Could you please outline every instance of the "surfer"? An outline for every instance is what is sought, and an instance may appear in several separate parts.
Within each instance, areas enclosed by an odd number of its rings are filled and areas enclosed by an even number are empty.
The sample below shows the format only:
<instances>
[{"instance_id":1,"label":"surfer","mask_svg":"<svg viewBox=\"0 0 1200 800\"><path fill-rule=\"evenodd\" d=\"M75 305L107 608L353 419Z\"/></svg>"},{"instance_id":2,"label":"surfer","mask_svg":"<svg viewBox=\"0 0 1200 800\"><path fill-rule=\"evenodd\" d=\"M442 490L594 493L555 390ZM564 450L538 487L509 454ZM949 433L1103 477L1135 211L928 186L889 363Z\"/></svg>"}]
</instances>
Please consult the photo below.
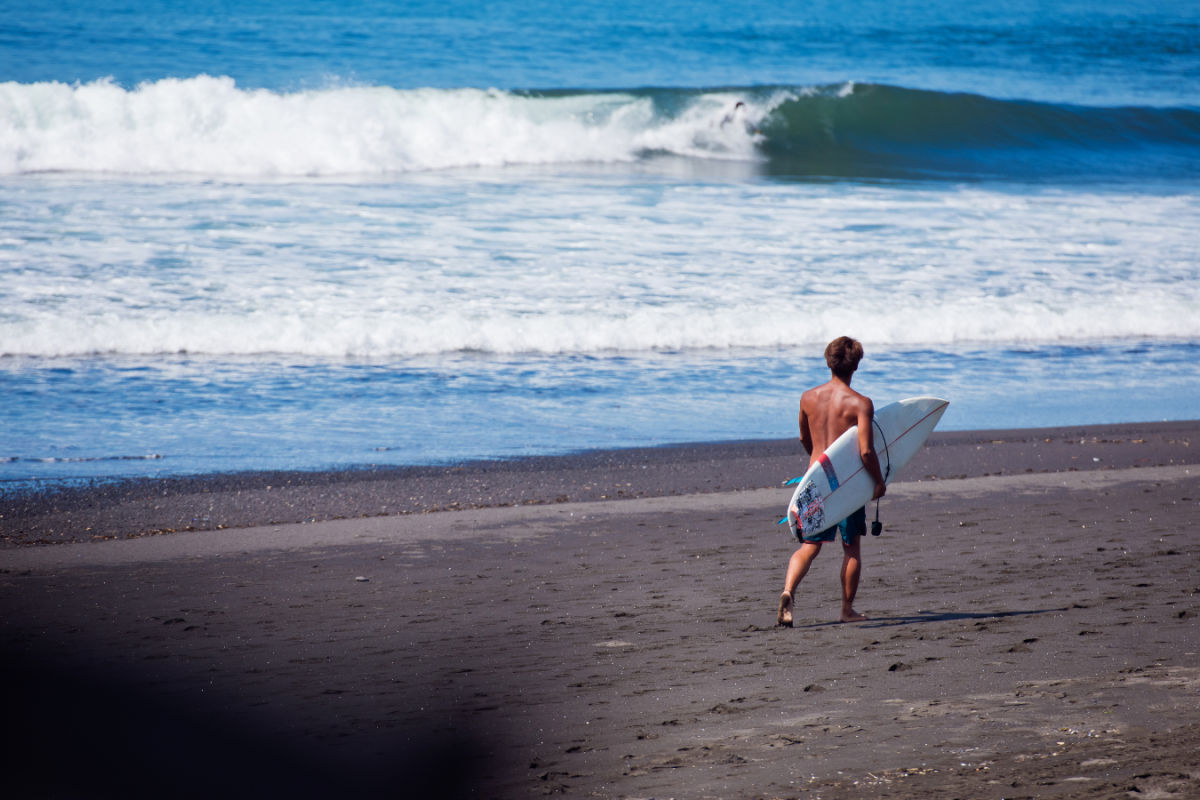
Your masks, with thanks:
<instances>
[{"instance_id":1,"label":"surfer","mask_svg":"<svg viewBox=\"0 0 1200 800\"><path fill-rule=\"evenodd\" d=\"M740 119L744 127L747 134L756 135L760 134L759 129L745 116L746 112L746 108L745 103L739 100L735 104L732 110L725 115L721 121L719 127L723 129L728 125Z\"/></svg>"},{"instance_id":2,"label":"surfer","mask_svg":"<svg viewBox=\"0 0 1200 800\"><path fill-rule=\"evenodd\" d=\"M803 392L799 415L800 439L810 456L809 466L814 465L822 454L843 433L857 424L860 453L864 467L876 483L872 500L882 497L886 491L886 485L874 447L872 432L873 404L869 398L850 388L851 379L863 355L862 343L844 335L830 342L825 351L826 362L831 371L830 381ZM793 594L824 543L833 541L840 534L843 546L841 622L866 620L853 607L861 571L861 538L866 532L866 511L864 506L842 521L822 531L803 537L801 547L792 554L787 569L784 588L779 600L777 622L779 626L791 627L793 619Z\"/></svg>"}]
</instances>

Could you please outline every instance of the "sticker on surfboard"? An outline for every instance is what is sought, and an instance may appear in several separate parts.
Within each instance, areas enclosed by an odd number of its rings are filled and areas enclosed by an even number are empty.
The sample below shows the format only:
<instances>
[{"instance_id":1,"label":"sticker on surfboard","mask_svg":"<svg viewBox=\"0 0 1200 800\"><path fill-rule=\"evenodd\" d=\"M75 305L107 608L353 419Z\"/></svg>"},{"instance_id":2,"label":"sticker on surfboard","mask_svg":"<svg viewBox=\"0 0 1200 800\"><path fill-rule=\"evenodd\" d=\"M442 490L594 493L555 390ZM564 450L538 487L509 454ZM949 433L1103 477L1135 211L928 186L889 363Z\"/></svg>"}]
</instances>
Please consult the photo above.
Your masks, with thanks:
<instances>
[{"instance_id":1,"label":"sticker on surfboard","mask_svg":"<svg viewBox=\"0 0 1200 800\"><path fill-rule=\"evenodd\" d=\"M789 504L787 517L789 530L799 542L802 538L802 532L806 531L821 530L824 526L824 499L815 486L809 485L795 496L793 503Z\"/></svg>"}]
</instances>

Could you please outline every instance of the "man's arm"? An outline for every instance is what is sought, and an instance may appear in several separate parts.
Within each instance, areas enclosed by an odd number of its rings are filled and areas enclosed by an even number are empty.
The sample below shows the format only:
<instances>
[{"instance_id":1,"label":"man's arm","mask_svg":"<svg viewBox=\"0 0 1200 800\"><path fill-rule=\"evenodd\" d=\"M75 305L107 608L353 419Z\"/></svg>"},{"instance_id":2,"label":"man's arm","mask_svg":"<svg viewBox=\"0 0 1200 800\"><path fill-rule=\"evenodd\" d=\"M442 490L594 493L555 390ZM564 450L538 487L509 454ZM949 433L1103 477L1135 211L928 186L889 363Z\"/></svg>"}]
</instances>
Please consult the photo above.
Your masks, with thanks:
<instances>
[{"instance_id":1,"label":"man's arm","mask_svg":"<svg viewBox=\"0 0 1200 800\"><path fill-rule=\"evenodd\" d=\"M873 403L865 397L859 409L857 425L861 460L868 473L875 481L875 487L872 500L876 500L885 495L886 491L886 485L873 443Z\"/></svg>"},{"instance_id":2,"label":"man's arm","mask_svg":"<svg viewBox=\"0 0 1200 800\"><path fill-rule=\"evenodd\" d=\"M813 443L808 416L804 408L804 404L802 400L799 416L800 437L803 445L807 453L811 456L813 452Z\"/></svg>"}]
</instances>

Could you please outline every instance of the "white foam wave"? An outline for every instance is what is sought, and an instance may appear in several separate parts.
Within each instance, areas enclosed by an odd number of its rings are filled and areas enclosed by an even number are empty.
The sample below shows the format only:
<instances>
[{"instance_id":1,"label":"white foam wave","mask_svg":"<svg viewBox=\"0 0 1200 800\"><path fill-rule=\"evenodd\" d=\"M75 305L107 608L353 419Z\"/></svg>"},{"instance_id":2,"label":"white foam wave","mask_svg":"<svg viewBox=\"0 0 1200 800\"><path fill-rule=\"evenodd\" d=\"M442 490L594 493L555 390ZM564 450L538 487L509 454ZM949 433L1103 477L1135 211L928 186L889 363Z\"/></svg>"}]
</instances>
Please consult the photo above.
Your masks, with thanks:
<instances>
[{"instance_id":1,"label":"white foam wave","mask_svg":"<svg viewBox=\"0 0 1200 800\"><path fill-rule=\"evenodd\" d=\"M569 353L792 346L850 333L878 345L1083 341L1115 338L1200 339L1200 294L1194 243L1200 204L1192 195L1049 191L1025 194L972 188L871 187L614 179L468 180L441 173L395 181L254 183L22 178L0 222L0 354L40 356L112 354L291 354L302 357L389 357L474 351L493 353Z\"/></svg>"},{"instance_id":2,"label":"white foam wave","mask_svg":"<svg viewBox=\"0 0 1200 800\"><path fill-rule=\"evenodd\" d=\"M0 459L0 463L31 462L45 464L77 464L97 462L126 461L142 461L161 460L165 456L155 453L140 455L83 456L77 457L15 457Z\"/></svg>"},{"instance_id":3,"label":"white foam wave","mask_svg":"<svg viewBox=\"0 0 1200 800\"><path fill-rule=\"evenodd\" d=\"M463 167L590 162L629 162L651 151L703 158L755 159L752 127L720 124L737 98L725 93L697 93L677 112L664 116L646 94L618 93L531 96L495 90L399 90L386 87L354 87L292 93L239 89L231 78L202 76L186 79L164 79L128 90L108 80L78 85L0 83L0 175L52 171L135 174L192 174L252 177L390 174ZM751 104L744 110L747 120L761 119L768 109Z\"/></svg>"},{"instance_id":4,"label":"white foam wave","mask_svg":"<svg viewBox=\"0 0 1200 800\"><path fill-rule=\"evenodd\" d=\"M509 313L496 309L482 315L446 312L419 314L336 313L225 315L182 314L42 320L32 324L0 323L0 338L6 354L50 357L101 354L294 355L304 357L395 357L470 351L500 354L536 353L545 354L725 348L760 348L824 342L847 332L878 345L913 345L962 342L1005 343L1102 340L1118 338L1200 339L1195 298L1134 293L1060 305L963 298L931 304L910 300L897 306L880 296L860 304L859 312L848 318L843 308L805 309L780 303L724 308L638 308L625 313L585 312Z\"/></svg>"}]
</instances>

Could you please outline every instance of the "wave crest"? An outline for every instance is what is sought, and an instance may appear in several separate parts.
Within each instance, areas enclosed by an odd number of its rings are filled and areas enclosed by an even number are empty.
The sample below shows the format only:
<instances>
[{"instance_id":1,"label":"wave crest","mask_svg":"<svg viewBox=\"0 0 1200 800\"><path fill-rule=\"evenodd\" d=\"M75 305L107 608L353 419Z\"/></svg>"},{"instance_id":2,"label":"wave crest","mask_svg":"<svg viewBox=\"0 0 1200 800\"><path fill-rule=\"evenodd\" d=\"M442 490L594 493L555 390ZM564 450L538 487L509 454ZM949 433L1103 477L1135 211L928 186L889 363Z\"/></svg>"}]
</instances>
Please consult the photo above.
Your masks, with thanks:
<instances>
[{"instance_id":1,"label":"wave crest","mask_svg":"<svg viewBox=\"0 0 1200 800\"><path fill-rule=\"evenodd\" d=\"M723 114L735 101L723 92L696 93L667 115L651 94L622 92L534 94L474 89L440 90L399 90L386 87L339 88L290 94L238 88L230 77L200 77L162 80L127 90L108 80L75 86L58 83L0 84L0 173L13 174L48 171L105 172L128 174L210 174L251 177L351 175L379 175L466 167L595 162L632 162L651 152L706 158L755 158L751 135L742 127L720 125Z\"/></svg>"},{"instance_id":2,"label":"wave crest","mask_svg":"<svg viewBox=\"0 0 1200 800\"><path fill-rule=\"evenodd\" d=\"M108 80L73 86L60 83L0 84L0 175L50 171L134 174L194 174L257 178L348 175L379 176L419 171L526 164L634 163L659 156L749 162L768 174L797 177L892 178L1200 177L1200 112L1193 109L1103 108L994 99L976 95L850 83L822 86L531 92L472 89L397 89L386 87L348 87L293 93L238 88L231 78L200 76L147 83L130 90Z\"/></svg>"}]
</instances>

